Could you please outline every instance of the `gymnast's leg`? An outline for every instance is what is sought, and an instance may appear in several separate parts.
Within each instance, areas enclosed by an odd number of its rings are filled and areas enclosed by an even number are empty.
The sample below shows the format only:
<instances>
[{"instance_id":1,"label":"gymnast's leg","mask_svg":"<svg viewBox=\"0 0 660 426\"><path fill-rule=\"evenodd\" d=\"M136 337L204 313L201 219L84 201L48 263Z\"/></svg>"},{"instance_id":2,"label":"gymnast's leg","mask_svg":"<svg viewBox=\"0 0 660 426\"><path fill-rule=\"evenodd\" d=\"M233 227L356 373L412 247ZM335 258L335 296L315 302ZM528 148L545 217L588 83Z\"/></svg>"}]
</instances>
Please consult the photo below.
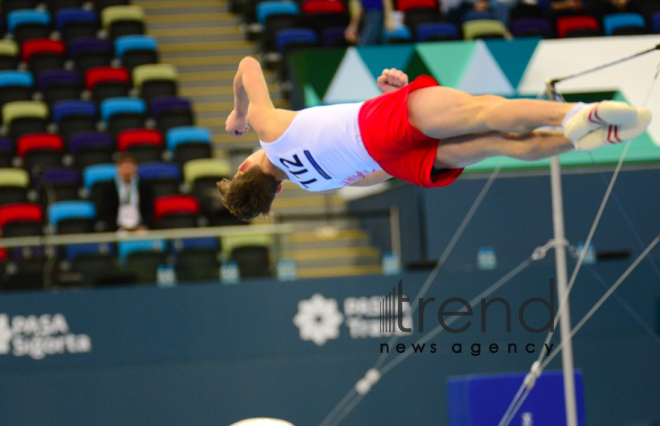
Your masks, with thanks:
<instances>
[{"instance_id":1,"label":"gymnast's leg","mask_svg":"<svg viewBox=\"0 0 660 426\"><path fill-rule=\"evenodd\" d=\"M557 155L574 149L573 143L563 135L562 131L538 131L523 134L496 132L488 132L459 136L439 141L434 164L434 168L438 169L453 168L463 168L488 158L498 156L505 156L522 160L533 161Z\"/></svg>"}]
</instances>

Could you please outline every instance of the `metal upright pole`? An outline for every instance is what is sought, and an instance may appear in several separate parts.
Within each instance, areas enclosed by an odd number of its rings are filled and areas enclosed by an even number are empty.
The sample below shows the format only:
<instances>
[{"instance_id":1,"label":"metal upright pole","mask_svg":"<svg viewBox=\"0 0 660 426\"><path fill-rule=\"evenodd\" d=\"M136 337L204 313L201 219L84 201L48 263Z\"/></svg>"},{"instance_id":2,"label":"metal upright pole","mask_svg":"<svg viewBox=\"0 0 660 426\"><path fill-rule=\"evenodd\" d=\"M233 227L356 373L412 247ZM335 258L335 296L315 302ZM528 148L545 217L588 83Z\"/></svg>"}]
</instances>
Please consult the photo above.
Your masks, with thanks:
<instances>
[{"instance_id":1,"label":"metal upright pole","mask_svg":"<svg viewBox=\"0 0 660 426\"><path fill-rule=\"evenodd\" d=\"M554 237L555 244L556 266L556 280L558 300L563 301L567 290L567 280L566 245L564 222L563 197L561 182L561 168L558 155L551 158L551 183ZM561 339L563 347L562 358L566 415L566 426L577 426L577 414L574 375L574 367L571 334L570 304L568 298L559 322L560 326ZM547 94L548 100L557 100L554 81L547 81Z\"/></svg>"}]
</instances>

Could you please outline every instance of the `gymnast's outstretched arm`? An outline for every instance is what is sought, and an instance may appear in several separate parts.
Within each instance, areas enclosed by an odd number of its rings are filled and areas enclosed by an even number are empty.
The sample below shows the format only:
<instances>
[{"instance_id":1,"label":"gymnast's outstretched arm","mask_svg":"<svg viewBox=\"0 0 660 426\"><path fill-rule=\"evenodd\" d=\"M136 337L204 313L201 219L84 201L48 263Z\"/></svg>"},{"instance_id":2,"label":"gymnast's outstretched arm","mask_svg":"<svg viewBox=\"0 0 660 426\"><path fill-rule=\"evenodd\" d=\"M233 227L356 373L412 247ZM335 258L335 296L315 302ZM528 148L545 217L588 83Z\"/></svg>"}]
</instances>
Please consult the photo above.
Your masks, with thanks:
<instances>
[{"instance_id":1,"label":"gymnast's outstretched arm","mask_svg":"<svg viewBox=\"0 0 660 426\"><path fill-rule=\"evenodd\" d=\"M248 118L257 133L261 135L267 128L275 113L275 108L269 94L268 87L259 62L251 57L245 57L240 63L234 81L234 109L226 121L226 131L235 138L240 137L249 131Z\"/></svg>"}]
</instances>

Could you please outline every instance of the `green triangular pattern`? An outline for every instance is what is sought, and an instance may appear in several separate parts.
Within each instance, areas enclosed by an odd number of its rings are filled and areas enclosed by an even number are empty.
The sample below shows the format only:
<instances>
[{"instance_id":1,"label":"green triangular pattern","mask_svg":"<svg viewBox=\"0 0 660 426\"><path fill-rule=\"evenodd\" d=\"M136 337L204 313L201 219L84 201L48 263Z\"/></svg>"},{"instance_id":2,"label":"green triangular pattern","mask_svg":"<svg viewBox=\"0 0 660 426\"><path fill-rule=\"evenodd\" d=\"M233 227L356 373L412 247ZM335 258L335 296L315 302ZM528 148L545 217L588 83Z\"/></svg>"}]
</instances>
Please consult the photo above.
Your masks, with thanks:
<instances>
[{"instance_id":1,"label":"green triangular pattern","mask_svg":"<svg viewBox=\"0 0 660 426\"><path fill-rule=\"evenodd\" d=\"M471 61L476 48L476 42L454 41L423 44L417 44L416 49L427 68L430 70L432 76L444 86L456 88L460 83L467 68Z\"/></svg>"},{"instance_id":2,"label":"green triangular pattern","mask_svg":"<svg viewBox=\"0 0 660 426\"><path fill-rule=\"evenodd\" d=\"M404 69L405 73L409 76L409 81L412 81L416 78L421 75L431 75L431 73L424 62L416 51L414 51L407 65ZM439 85L443 83L438 80Z\"/></svg>"},{"instance_id":3,"label":"green triangular pattern","mask_svg":"<svg viewBox=\"0 0 660 426\"><path fill-rule=\"evenodd\" d=\"M365 46L357 48L358 53L362 58L369 70L376 79L381 75L383 70L387 68L395 68L400 70L404 70L414 52L413 45L386 45L384 46Z\"/></svg>"},{"instance_id":4,"label":"green triangular pattern","mask_svg":"<svg viewBox=\"0 0 660 426\"><path fill-rule=\"evenodd\" d=\"M308 84L305 84L304 89L304 97L305 107L310 107L317 106L322 104L321 100L314 90L312 86Z\"/></svg>"},{"instance_id":5,"label":"green triangular pattern","mask_svg":"<svg viewBox=\"0 0 660 426\"><path fill-rule=\"evenodd\" d=\"M488 39L484 40L487 47L513 88L517 88L520 82L528 64L538 45L540 38L522 38L514 40L506 40Z\"/></svg>"},{"instance_id":6,"label":"green triangular pattern","mask_svg":"<svg viewBox=\"0 0 660 426\"><path fill-rule=\"evenodd\" d=\"M345 53L346 49L325 49L321 50L307 50L293 53L290 58L290 62L293 68L293 72L298 76L298 80L305 83L310 84L319 98L323 98L334 76Z\"/></svg>"}]
</instances>

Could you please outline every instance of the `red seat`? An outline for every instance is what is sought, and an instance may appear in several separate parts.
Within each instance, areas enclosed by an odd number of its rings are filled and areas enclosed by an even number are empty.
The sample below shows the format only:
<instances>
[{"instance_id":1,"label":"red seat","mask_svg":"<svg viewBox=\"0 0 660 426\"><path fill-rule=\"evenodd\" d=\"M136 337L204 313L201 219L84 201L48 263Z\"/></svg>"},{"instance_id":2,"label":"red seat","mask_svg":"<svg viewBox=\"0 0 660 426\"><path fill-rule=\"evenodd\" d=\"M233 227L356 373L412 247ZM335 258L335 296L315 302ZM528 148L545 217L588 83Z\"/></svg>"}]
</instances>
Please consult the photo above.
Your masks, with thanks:
<instances>
[{"instance_id":1,"label":"red seat","mask_svg":"<svg viewBox=\"0 0 660 426\"><path fill-rule=\"evenodd\" d=\"M14 222L20 221L41 222L43 219L43 213L42 209L38 204L28 203L19 203L15 204L11 204L0 207L0 229L4 229L7 224Z\"/></svg>"},{"instance_id":2,"label":"red seat","mask_svg":"<svg viewBox=\"0 0 660 426\"><path fill-rule=\"evenodd\" d=\"M27 153L34 150L43 149L62 151L64 150L64 143L62 138L60 135L45 133L35 133L24 135L18 138L17 143L17 152L20 158L24 158Z\"/></svg>"},{"instance_id":3,"label":"red seat","mask_svg":"<svg viewBox=\"0 0 660 426\"><path fill-rule=\"evenodd\" d=\"M4 248L0 248L0 262L6 262L8 259L8 253L7 249Z\"/></svg>"},{"instance_id":4,"label":"red seat","mask_svg":"<svg viewBox=\"0 0 660 426\"><path fill-rule=\"evenodd\" d=\"M439 10L439 6L437 0L397 0L396 5L396 9L400 11L405 12L410 9L421 8L429 8Z\"/></svg>"},{"instance_id":5,"label":"red seat","mask_svg":"<svg viewBox=\"0 0 660 426\"><path fill-rule=\"evenodd\" d=\"M344 3L338 0L308 0L303 2L301 7L302 13L307 14L334 13L345 13L346 9Z\"/></svg>"},{"instance_id":6,"label":"red seat","mask_svg":"<svg viewBox=\"0 0 660 426\"><path fill-rule=\"evenodd\" d=\"M24 62L28 62L31 57L36 54L42 54L46 53L53 54L57 54L64 56L66 50L65 45L62 41L47 39L33 39L24 42L21 47L22 59Z\"/></svg>"},{"instance_id":7,"label":"red seat","mask_svg":"<svg viewBox=\"0 0 660 426\"><path fill-rule=\"evenodd\" d=\"M118 144L118 149L121 153L130 147L137 145L153 145L161 147L164 145L164 139L162 134L160 131L151 129L133 129L129 130L126 130L119 133L117 138Z\"/></svg>"},{"instance_id":8,"label":"red seat","mask_svg":"<svg viewBox=\"0 0 660 426\"><path fill-rule=\"evenodd\" d=\"M97 84L105 82L113 82L130 83L130 73L126 68L104 67L96 67L87 71L85 78L86 89L92 91Z\"/></svg>"},{"instance_id":9,"label":"red seat","mask_svg":"<svg viewBox=\"0 0 660 426\"><path fill-rule=\"evenodd\" d=\"M188 195L172 195L170 196L163 196L156 199L154 203L154 217L156 222L159 222L163 216L170 214L175 214L184 213L196 215L200 214L200 208L199 203L195 197Z\"/></svg>"},{"instance_id":10,"label":"red seat","mask_svg":"<svg viewBox=\"0 0 660 426\"><path fill-rule=\"evenodd\" d=\"M587 30L598 32L600 32L600 26L598 21L595 17L587 15L581 16L567 16L558 18L556 22L557 28L557 33L560 38L565 38L567 34L574 31Z\"/></svg>"}]
</instances>

